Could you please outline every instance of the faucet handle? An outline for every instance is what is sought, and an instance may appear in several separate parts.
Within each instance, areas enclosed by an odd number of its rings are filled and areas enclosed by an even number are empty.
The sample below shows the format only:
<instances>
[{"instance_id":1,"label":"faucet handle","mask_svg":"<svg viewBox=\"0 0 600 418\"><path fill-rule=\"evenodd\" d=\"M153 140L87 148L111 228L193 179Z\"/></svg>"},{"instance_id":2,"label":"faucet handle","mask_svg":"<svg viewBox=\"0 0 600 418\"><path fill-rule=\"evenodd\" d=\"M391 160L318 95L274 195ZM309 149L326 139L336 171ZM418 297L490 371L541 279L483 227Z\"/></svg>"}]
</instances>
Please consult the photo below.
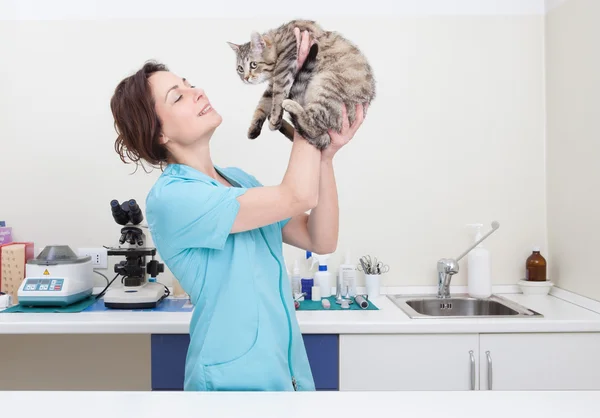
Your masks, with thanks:
<instances>
[{"instance_id":1,"label":"faucet handle","mask_svg":"<svg viewBox=\"0 0 600 418\"><path fill-rule=\"evenodd\" d=\"M458 273L459 269L459 265L457 261L454 259L450 259L444 258L439 260L437 265L438 269L438 273L443 273L448 275L452 275Z\"/></svg>"}]
</instances>

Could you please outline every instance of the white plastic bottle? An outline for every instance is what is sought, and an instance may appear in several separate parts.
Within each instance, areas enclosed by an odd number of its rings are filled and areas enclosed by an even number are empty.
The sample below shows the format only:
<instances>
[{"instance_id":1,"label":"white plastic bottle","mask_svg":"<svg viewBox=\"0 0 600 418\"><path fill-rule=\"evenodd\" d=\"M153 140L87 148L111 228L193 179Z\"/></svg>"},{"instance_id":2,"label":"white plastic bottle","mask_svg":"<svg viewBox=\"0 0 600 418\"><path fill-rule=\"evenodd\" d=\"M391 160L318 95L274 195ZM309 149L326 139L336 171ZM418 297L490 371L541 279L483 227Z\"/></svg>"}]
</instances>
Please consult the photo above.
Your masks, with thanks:
<instances>
[{"instance_id":1,"label":"white plastic bottle","mask_svg":"<svg viewBox=\"0 0 600 418\"><path fill-rule=\"evenodd\" d=\"M301 275L298 260L295 260L294 263L291 279L292 292L294 297L295 298L302 293L301 288Z\"/></svg>"},{"instance_id":2,"label":"white plastic bottle","mask_svg":"<svg viewBox=\"0 0 600 418\"><path fill-rule=\"evenodd\" d=\"M345 262L339 266L339 270L340 280L342 288L342 297L345 297L347 293L351 297L356 296L356 266L350 263L351 259L349 253L345 253Z\"/></svg>"},{"instance_id":3,"label":"white plastic bottle","mask_svg":"<svg viewBox=\"0 0 600 418\"><path fill-rule=\"evenodd\" d=\"M319 286L321 290L321 297L326 298L331 296L331 274L328 270L327 261L331 254L320 255L312 252L313 262L313 266L317 261L319 265L318 271L314 273L314 278L315 286Z\"/></svg>"},{"instance_id":4,"label":"white plastic bottle","mask_svg":"<svg viewBox=\"0 0 600 418\"><path fill-rule=\"evenodd\" d=\"M491 296L492 292L491 267L491 258L489 250L483 247L483 243L481 243L468 253L468 293L471 297L480 298L487 298ZM475 239L473 242L476 242L482 238L482 224L471 224L470 227L476 228Z\"/></svg>"}]
</instances>

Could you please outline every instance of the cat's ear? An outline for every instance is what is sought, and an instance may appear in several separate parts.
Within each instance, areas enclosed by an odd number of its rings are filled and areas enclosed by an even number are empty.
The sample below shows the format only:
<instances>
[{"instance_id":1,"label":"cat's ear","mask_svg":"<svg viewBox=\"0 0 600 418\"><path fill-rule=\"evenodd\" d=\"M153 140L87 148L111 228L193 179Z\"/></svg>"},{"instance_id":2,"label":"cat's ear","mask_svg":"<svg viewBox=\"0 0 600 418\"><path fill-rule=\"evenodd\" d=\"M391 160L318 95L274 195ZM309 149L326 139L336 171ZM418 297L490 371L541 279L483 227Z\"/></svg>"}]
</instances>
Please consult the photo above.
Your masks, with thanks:
<instances>
[{"instance_id":1,"label":"cat's ear","mask_svg":"<svg viewBox=\"0 0 600 418\"><path fill-rule=\"evenodd\" d=\"M255 31L251 33L251 45L253 50L259 53L262 53L267 46L267 44L265 40L260 33L259 33Z\"/></svg>"},{"instance_id":2,"label":"cat's ear","mask_svg":"<svg viewBox=\"0 0 600 418\"><path fill-rule=\"evenodd\" d=\"M236 44L231 42L227 42L227 43L236 53L239 52L239 48L240 46Z\"/></svg>"}]
</instances>

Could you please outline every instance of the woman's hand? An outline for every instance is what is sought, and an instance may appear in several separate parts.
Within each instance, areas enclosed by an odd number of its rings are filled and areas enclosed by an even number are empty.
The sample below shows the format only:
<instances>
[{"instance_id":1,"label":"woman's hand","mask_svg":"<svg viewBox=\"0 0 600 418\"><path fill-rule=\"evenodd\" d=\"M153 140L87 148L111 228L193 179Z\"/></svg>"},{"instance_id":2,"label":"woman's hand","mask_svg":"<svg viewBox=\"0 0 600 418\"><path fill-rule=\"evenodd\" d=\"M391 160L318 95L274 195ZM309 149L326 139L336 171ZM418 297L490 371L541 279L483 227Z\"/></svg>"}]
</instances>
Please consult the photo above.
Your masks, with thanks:
<instances>
[{"instance_id":1,"label":"woman's hand","mask_svg":"<svg viewBox=\"0 0 600 418\"><path fill-rule=\"evenodd\" d=\"M369 105L356 105L355 120L351 126L349 123L346 106L342 103L342 128L340 132L331 129L327 131L331 140L330 145L321 152L322 160L327 159L331 160L338 151L351 140L364 120L364 115Z\"/></svg>"},{"instance_id":2,"label":"woman's hand","mask_svg":"<svg viewBox=\"0 0 600 418\"><path fill-rule=\"evenodd\" d=\"M313 44L316 42L315 39L311 39L308 31L306 30L300 34L300 29L296 27L294 29L294 34L296 38L297 44L297 69L299 70L303 65Z\"/></svg>"}]
</instances>

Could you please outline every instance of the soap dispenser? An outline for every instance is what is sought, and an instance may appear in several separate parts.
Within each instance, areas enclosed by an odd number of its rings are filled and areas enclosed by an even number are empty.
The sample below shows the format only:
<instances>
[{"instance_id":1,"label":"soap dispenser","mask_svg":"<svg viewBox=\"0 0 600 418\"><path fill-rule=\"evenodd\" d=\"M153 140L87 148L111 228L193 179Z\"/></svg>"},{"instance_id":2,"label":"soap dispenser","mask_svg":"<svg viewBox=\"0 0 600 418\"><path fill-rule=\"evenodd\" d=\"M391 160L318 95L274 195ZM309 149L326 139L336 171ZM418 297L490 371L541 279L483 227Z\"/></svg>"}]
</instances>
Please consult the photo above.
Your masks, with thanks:
<instances>
[{"instance_id":1,"label":"soap dispenser","mask_svg":"<svg viewBox=\"0 0 600 418\"><path fill-rule=\"evenodd\" d=\"M486 298L490 297L492 293L491 272L491 258L489 250L480 243L468 253L468 293L471 297L480 298ZM471 224L467 226L475 229L475 236L474 243L482 238L482 230L483 224Z\"/></svg>"}]
</instances>

